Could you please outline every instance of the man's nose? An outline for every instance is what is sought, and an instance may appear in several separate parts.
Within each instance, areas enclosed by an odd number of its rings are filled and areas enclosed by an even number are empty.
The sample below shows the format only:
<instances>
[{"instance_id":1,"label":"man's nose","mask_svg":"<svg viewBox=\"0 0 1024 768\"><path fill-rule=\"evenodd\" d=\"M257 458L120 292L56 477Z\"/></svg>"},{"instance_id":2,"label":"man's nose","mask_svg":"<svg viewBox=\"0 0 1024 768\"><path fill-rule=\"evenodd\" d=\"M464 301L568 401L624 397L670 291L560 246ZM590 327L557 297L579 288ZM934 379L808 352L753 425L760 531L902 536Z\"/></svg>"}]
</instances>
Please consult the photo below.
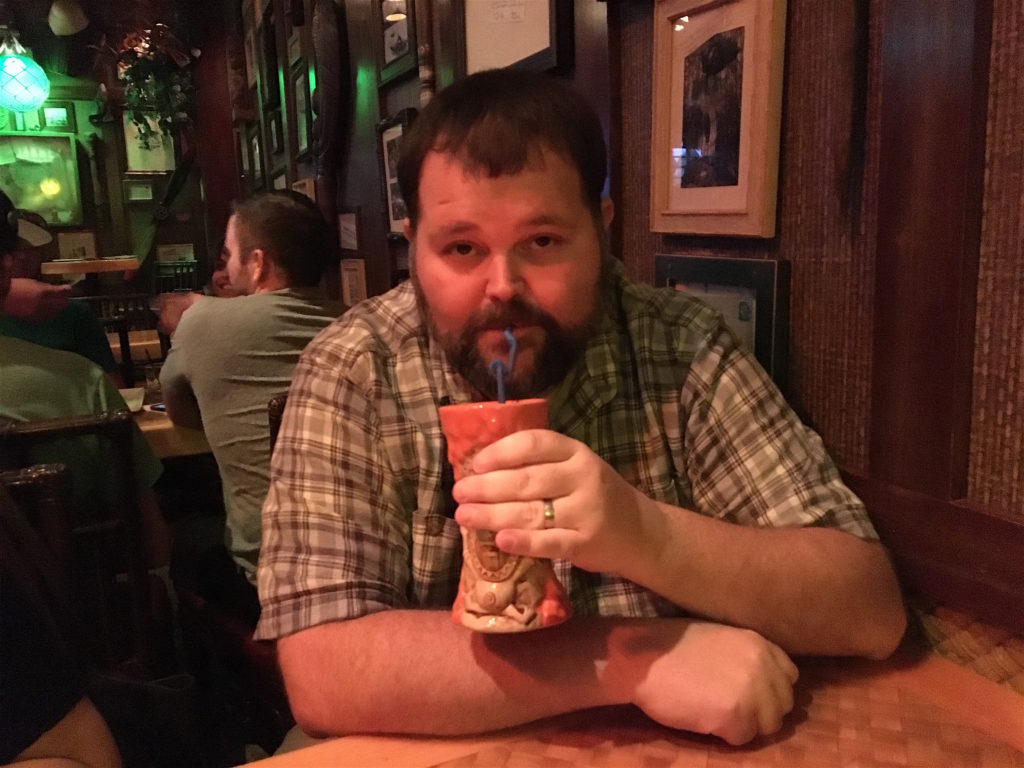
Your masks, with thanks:
<instances>
[{"instance_id":1,"label":"man's nose","mask_svg":"<svg viewBox=\"0 0 1024 768\"><path fill-rule=\"evenodd\" d=\"M489 273L487 277L487 298L497 302L505 302L522 293L524 285L519 260L514 253L505 252L493 254L489 265Z\"/></svg>"}]
</instances>

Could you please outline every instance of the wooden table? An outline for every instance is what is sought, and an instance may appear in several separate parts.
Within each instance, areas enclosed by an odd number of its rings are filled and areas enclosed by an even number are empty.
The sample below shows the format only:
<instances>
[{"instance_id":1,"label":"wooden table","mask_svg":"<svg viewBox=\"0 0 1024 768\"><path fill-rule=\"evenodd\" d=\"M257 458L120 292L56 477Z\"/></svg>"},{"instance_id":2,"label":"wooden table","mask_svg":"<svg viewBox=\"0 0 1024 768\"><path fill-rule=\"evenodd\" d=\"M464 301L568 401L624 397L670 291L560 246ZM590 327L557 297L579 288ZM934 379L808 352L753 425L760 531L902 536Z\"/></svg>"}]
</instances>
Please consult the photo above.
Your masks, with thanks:
<instances>
[{"instance_id":1,"label":"wooden table","mask_svg":"<svg viewBox=\"0 0 1024 768\"><path fill-rule=\"evenodd\" d=\"M73 260L62 260L43 262L40 266L40 272L44 275L77 274L84 274L106 272L130 271L139 269L139 263L137 257L131 257Z\"/></svg>"},{"instance_id":2,"label":"wooden table","mask_svg":"<svg viewBox=\"0 0 1024 768\"><path fill-rule=\"evenodd\" d=\"M160 360L164 357L158 332L156 329L149 330L133 330L128 332L130 352L133 363L145 364L147 360ZM122 354L119 337L116 333L107 333L107 339L116 362L121 363Z\"/></svg>"},{"instance_id":3,"label":"wooden table","mask_svg":"<svg viewBox=\"0 0 1024 768\"><path fill-rule=\"evenodd\" d=\"M659 726L634 708L618 707L576 713L485 736L446 738L352 736L334 739L247 765L262 768L372 768L379 766L470 768L480 767L647 766L682 768L827 768L831 766L920 766L930 768L1010 768L1024 766L1024 697L934 655L912 658L905 653L885 663L826 659L800 660L801 678L796 687L796 704L780 733L736 749L715 738L688 734Z\"/></svg>"},{"instance_id":4,"label":"wooden table","mask_svg":"<svg viewBox=\"0 0 1024 768\"><path fill-rule=\"evenodd\" d=\"M134 414L135 421L158 457L162 459L210 453L211 450L203 431L175 425L165 413L155 412L144 409Z\"/></svg>"}]
</instances>

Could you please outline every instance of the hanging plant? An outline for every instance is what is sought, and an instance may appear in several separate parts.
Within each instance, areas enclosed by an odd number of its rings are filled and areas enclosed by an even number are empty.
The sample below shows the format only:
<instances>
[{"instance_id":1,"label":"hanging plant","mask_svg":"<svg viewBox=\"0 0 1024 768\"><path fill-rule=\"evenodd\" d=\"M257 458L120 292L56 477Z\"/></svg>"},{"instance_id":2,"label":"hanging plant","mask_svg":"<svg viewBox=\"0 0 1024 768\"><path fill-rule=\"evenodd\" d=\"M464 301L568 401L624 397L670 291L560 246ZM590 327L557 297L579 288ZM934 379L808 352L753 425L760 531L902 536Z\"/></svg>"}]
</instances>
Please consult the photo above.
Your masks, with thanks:
<instances>
[{"instance_id":1,"label":"hanging plant","mask_svg":"<svg viewBox=\"0 0 1024 768\"><path fill-rule=\"evenodd\" d=\"M161 134L171 135L175 130L192 122L196 95L191 73L191 65L200 55L198 48L187 51L165 24L156 23L153 28L130 33L122 42L117 59L117 77L124 87L124 109L138 129L140 142L147 149L158 143Z\"/></svg>"}]
</instances>

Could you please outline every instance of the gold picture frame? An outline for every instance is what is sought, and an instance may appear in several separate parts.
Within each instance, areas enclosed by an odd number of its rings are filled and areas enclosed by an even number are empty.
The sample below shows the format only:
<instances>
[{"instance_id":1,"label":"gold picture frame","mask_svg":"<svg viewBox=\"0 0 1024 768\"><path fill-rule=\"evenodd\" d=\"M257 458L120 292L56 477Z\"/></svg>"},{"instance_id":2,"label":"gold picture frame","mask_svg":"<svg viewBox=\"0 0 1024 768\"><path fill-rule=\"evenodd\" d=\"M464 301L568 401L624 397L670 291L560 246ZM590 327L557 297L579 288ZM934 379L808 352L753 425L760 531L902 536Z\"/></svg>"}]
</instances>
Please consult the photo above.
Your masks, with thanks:
<instances>
[{"instance_id":1,"label":"gold picture frame","mask_svg":"<svg viewBox=\"0 0 1024 768\"><path fill-rule=\"evenodd\" d=\"M786 8L786 0L656 0L653 67L650 228L656 232L772 237L775 233Z\"/></svg>"}]
</instances>

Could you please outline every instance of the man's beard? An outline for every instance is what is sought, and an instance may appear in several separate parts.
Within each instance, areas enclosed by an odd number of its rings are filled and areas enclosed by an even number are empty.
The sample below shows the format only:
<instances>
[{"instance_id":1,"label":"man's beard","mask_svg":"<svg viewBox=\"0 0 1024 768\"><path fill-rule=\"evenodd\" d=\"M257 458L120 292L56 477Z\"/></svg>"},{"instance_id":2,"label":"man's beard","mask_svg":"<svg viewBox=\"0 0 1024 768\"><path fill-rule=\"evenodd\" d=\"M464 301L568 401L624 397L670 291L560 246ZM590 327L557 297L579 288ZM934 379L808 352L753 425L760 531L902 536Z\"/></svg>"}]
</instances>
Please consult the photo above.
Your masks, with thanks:
<instances>
[{"instance_id":1,"label":"man's beard","mask_svg":"<svg viewBox=\"0 0 1024 768\"><path fill-rule=\"evenodd\" d=\"M602 279L594 289L593 307L580 324L568 327L560 325L552 315L518 298L474 314L457 336L442 334L437 327L414 272L413 281L419 305L426 319L431 336L439 343L452 367L472 388L481 400L498 400L497 381L490 368L491 360L482 359L478 345L479 338L486 331L529 326L540 328L542 337L539 345L518 350L517 361L505 386L506 399L514 400L542 396L563 380L580 358L593 334L600 316ZM502 363L508 363L508 345L503 343ZM524 353L529 356L530 366L526 367Z\"/></svg>"}]
</instances>

